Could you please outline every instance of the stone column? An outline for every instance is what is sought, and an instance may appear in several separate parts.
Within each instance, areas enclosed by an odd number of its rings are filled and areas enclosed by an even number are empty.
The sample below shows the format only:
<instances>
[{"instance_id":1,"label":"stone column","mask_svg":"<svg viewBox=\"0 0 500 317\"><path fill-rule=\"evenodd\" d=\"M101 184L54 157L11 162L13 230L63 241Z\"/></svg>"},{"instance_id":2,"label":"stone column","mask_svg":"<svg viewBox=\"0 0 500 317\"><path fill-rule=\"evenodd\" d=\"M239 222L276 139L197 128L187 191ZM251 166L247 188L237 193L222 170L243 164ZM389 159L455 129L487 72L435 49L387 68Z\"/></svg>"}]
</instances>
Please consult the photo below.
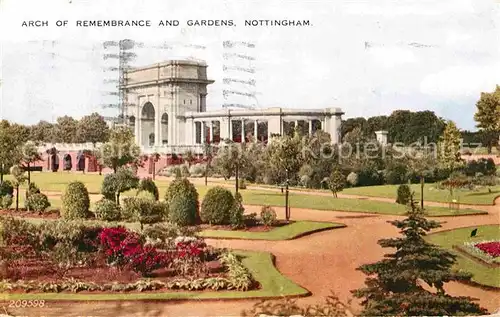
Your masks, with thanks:
<instances>
[{"instance_id":1,"label":"stone column","mask_svg":"<svg viewBox=\"0 0 500 317\"><path fill-rule=\"evenodd\" d=\"M210 122L210 143L212 143L214 139L214 125L212 119Z\"/></svg>"},{"instance_id":2,"label":"stone column","mask_svg":"<svg viewBox=\"0 0 500 317\"><path fill-rule=\"evenodd\" d=\"M233 138L233 133L232 120L233 119L229 118L229 138L232 142Z\"/></svg>"},{"instance_id":3,"label":"stone column","mask_svg":"<svg viewBox=\"0 0 500 317\"><path fill-rule=\"evenodd\" d=\"M245 121L243 118L241 121L241 143L245 143Z\"/></svg>"},{"instance_id":4,"label":"stone column","mask_svg":"<svg viewBox=\"0 0 500 317\"><path fill-rule=\"evenodd\" d=\"M138 115L135 117L134 130L135 141L137 145L140 145L140 134L139 136L140 130L140 126L139 128L140 120L139 115ZM139 107L140 106L137 106L137 110Z\"/></svg>"},{"instance_id":5,"label":"stone column","mask_svg":"<svg viewBox=\"0 0 500 317\"><path fill-rule=\"evenodd\" d=\"M136 137L136 142L139 147L142 147L141 122L141 108L141 101L139 97L137 98L136 117L136 132L137 130Z\"/></svg>"},{"instance_id":6,"label":"stone column","mask_svg":"<svg viewBox=\"0 0 500 317\"><path fill-rule=\"evenodd\" d=\"M161 141L160 138L161 119L160 114L160 96L158 92L155 112L155 120L154 129L155 139L154 146L156 147L160 146Z\"/></svg>"},{"instance_id":7,"label":"stone column","mask_svg":"<svg viewBox=\"0 0 500 317\"><path fill-rule=\"evenodd\" d=\"M205 142L206 138L206 131L205 122L203 121L201 121L201 144L203 144Z\"/></svg>"},{"instance_id":8,"label":"stone column","mask_svg":"<svg viewBox=\"0 0 500 317\"><path fill-rule=\"evenodd\" d=\"M255 120L254 123L254 141L258 141L258 120Z\"/></svg>"},{"instance_id":9,"label":"stone column","mask_svg":"<svg viewBox=\"0 0 500 317\"><path fill-rule=\"evenodd\" d=\"M313 134L312 127L313 129L312 120L309 120L308 122L309 126L309 135L312 135Z\"/></svg>"}]
</instances>

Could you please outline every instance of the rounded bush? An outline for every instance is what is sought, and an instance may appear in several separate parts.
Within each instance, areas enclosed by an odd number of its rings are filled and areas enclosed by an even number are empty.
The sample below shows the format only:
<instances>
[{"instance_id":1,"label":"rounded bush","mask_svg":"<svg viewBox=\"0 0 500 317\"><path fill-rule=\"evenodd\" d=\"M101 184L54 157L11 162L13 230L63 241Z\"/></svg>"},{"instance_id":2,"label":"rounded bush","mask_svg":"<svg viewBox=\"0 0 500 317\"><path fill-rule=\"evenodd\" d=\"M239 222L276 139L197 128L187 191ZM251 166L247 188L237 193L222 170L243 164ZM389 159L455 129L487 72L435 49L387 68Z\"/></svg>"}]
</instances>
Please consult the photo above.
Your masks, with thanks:
<instances>
[{"instance_id":1,"label":"rounded bush","mask_svg":"<svg viewBox=\"0 0 500 317\"><path fill-rule=\"evenodd\" d=\"M104 178L104 179L101 185L101 193L104 197L105 198L109 200L114 200L116 199L115 194L116 196L116 178L115 174L107 174Z\"/></svg>"},{"instance_id":2,"label":"rounded bush","mask_svg":"<svg viewBox=\"0 0 500 317\"><path fill-rule=\"evenodd\" d=\"M30 182L28 191L29 191L30 194L42 193L41 192L39 188L36 184L37 183L31 182Z\"/></svg>"},{"instance_id":3,"label":"rounded bush","mask_svg":"<svg viewBox=\"0 0 500 317\"><path fill-rule=\"evenodd\" d=\"M169 204L169 218L170 222L174 223L180 226L184 226L193 225L196 223L196 218L193 212L195 208L194 202L190 200L183 197L176 196Z\"/></svg>"},{"instance_id":4,"label":"rounded bush","mask_svg":"<svg viewBox=\"0 0 500 317\"><path fill-rule=\"evenodd\" d=\"M8 195L13 196L14 190L14 188L12 184L9 180L5 180L1 183L0 184L0 197L2 197Z\"/></svg>"},{"instance_id":5,"label":"rounded bush","mask_svg":"<svg viewBox=\"0 0 500 317\"><path fill-rule=\"evenodd\" d=\"M244 212L245 210L242 203L243 201L241 194L239 192L234 194L234 203L230 211L229 222L233 228L240 228L245 227L245 221Z\"/></svg>"},{"instance_id":6,"label":"rounded bush","mask_svg":"<svg viewBox=\"0 0 500 317\"><path fill-rule=\"evenodd\" d=\"M148 192L154 195L154 199L157 200L159 200L159 192L158 188L155 183L151 178L145 178L140 181L138 188L139 192L143 191Z\"/></svg>"},{"instance_id":7,"label":"rounded bush","mask_svg":"<svg viewBox=\"0 0 500 317\"><path fill-rule=\"evenodd\" d=\"M266 226L271 226L275 223L277 219L277 215L275 211L272 207L268 206L263 206L261 210L260 216L262 223Z\"/></svg>"},{"instance_id":8,"label":"rounded bush","mask_svg":"<svg viewBox=\"0 0 500 317\"><path fill-rule=\"evenodd\" d=\"M403 185L399 185L397 191L397 198L396 203L400 204L407 205L410 200L411 195L411 191L410 187L406 184L401 184Z\"/></svg>"},{"instance_id":9,"label":"rounded bush","mask_svg":"<svg viewBox=\"0 0 500 317\"><path fill-rule=\"evenodd\" d=\"M247 187L245 179L239 179L238 184L238 188L241 189L246 189Z\"/></svg>"},{"instance_id":10,"label":"rounded bush","mask_svg":"<svg viewBox=\"0 0 500 317\"><path fill-rule=\"evenodd\" d=\"M358 174L354 172L352 172L347 176L347 180L346 178L348 184L353 187L357 186L358 182Z\"/></svg>"},{"instance_id":11,"label":"rounded bush","mask_svg":"<svg viewBox=\"0 0 500 317\"><path fill-rule=\"evenodd\" d=\"M234 204L234 198L231 192L223 187L218 186L210 189L206 194L204 198L201 207L200 216L202 223L217 224L215 225L224 224L228 224L232 208Z\"/></svg>"},{"instance_id":12,"label":"rounded bush","mask_svg":"<svg viewBox=\"0 0 500 317\"><path fill-rule=\"evenodd\" d=\"M6 194L8 195L1 196L0 199L1 207L5 209L9 209L13 203L13 196Z\"/></svg>"},{"instance_id":13,"label":"rounded bush","mask_svg":"<svg viewBox=\"0 0 500 317\"><path fill-rule=\"evenodd\" d=\"M198 193L194 185L185 178L177 178L172 182L170 184L165 195L165 201L168 206L168 212L170 221L182 226L193 225L199 220L199 212ZM181 208L175 208L176 206Z\"/></svg>"},{"instance_id":14,"label":"rounded bush","mask_svg":"<svg viewBox=\"0 0 500 317\"><path fill-rule=\"evenodd\" d=\"M30 210L41 213L45 211L47 208L51 206L51 205L46 195L41 193L34 193L30 194L26 201L26 207Z\"/></svg>"},{"instance_id":15,"label":"rounded bush","mask_svg":"<svg viewBox=\"0 0 500 317\"><path fill-rule=\"evenodd\" d=\"M61 214L62 218L67 219L83 219L89 217L89 210L90 202L89 195L87 189L83 183L78 181L73 182L69 183L62 197L62 203Z\"/></svg>"},{"instance_id":16,"label":"rounded bush","mask_svg":"<svg viewBox=\"0 0 500 317\"><path fill-rule=\"evenodd\" d=\"M95 205L95 210L94 212L97 219L107 221L113 221L120 220L121 214L121 209L119 205L113 200L107 199L106 198L99 200Z\"/></svg>"}]
</instances>

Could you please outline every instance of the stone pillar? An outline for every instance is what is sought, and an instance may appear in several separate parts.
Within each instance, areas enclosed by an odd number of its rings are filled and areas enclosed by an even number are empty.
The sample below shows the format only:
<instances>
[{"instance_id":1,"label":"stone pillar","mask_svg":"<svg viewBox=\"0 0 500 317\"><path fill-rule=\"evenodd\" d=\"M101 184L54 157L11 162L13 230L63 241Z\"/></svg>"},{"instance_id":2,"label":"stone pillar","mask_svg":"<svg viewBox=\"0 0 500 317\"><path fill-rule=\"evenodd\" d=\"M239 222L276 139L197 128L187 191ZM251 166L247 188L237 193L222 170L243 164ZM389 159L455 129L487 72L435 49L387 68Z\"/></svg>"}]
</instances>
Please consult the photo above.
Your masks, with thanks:
<instances>
[{"instance_id":1,"label":"stone pillar","mask_svg":"<svg viewBox=\"0 0 500 317\"><path fill-rule=\"evenodd\" d=\"M387 139L388 131L384 131L382 130L380 131L375 131L377 141L382 145L386 145L387 143Z\"/></svg>"},{"instance_id":2,"label":"stone pillar","mask_svg":"<svg viewBox=\"0 0 500 317\"><path fill-rule=\"evenodd\" d=\"M161 141L160 138L161 123L160 110L160 96L158 92L155 113L154 133L155 135L154 146L156 147L160 146Z\"/></svg>"},{"instance_id":3,"label":"stone pillar","mask_svg":"<svg viewBox=\"0 0 500 317\"><path fill-rule=\"evenodd\" d=\"M310 120L308 121L309 127L309 135L312 135L313 133L312 129L313 127L312 120Z\"/></svg>"},{"instance_id":4,"label":"stone pillar","mask_svg":"<svg viewBox=\"0 0 500 317\"><path fill-rule=\"evenodd\" d=\"M137 145L140 147L142 147L142 129L141 110L141 101L139 97L138 97L137 101L136 114L136 126L137 132L136 137Z\"/></svg>"},{"instance_id":5,"label":"stone pillar","mask_svg":"<svg viewBox=\"0 0 500 317\"><path fill-rule=\"evenodd\" d=\"M254 123L254 141L258 141L258 120L255 120Z\"/></svg>"},{"instance_id":6,"label":"stone pillar","mask_svg":"<svg viewBox=\"0 0 500 317\"><path fill-rule=\"evenodd\" d=\"M140 122L140 118L138 114L135 118L134 129L134 131L135 141L137 145L140 145L140 126L139 128ZM140 106L137 106L137 110L139 107Z\"/></svg>"},{"instance_id":7,"label":"stone pillar","mask_svg":"<svg viewBox=\"0 0 500 317\"><path fill-rule=\"evenodd\" d=\"M229 138L232 142L233 138L233 132L232 121L229 117Z\"/></svg>"},{"instance_id":8,"label":"stone pillar","mask_svg":"<svg viewBox=\"0 0 500 317\"><path fill-rule=\"evenodd\" d=\"M243 118L241 121L241 143L245 143L245 121Z\"/></svg>"},{"instance_id":9,"label":"stone pillar","mask_svg":"<svg viewBox=\"0 0 500 317\"><path fill-rule=\"evenodd\" d=\"M205 122L203 121L201 121L201 144L204 144L206 140L206 131Z\"/></svg>"},{"instance_id":10,"label":"stone pillar","mask_svg":"<svg viewBox=\"0 0 500 317\"><path fill-rule=\"evenodd\" d=\"M212 143L214 139L214 125L212 119L210 122L210 143Z\"/></svg>"}]
</instances>

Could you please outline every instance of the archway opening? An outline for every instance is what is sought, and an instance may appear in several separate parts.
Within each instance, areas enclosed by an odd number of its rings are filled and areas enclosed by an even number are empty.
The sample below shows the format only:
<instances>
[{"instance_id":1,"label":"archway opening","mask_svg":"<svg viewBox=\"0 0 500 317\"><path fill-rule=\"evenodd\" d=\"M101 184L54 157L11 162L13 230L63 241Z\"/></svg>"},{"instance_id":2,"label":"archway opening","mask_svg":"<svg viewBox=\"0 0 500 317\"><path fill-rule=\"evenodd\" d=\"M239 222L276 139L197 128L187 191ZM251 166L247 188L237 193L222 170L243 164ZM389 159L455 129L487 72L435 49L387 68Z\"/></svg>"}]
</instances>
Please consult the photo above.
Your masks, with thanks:
<instances>
[{"instance_id":1,"label":"archway opening","mask_svg":"<svg viewBox=\"0 0 500 317\"><path fill-rule=\"evenodd\" d=\"M141 137L140 144L143 146L154 146L155 138L155 109L152 103L148 101L142 106L140 121L141 119L141 126L140 124L141 134L140 132ZM153 135L153 137L150 136Z\"/></svg>"}]
</instances>

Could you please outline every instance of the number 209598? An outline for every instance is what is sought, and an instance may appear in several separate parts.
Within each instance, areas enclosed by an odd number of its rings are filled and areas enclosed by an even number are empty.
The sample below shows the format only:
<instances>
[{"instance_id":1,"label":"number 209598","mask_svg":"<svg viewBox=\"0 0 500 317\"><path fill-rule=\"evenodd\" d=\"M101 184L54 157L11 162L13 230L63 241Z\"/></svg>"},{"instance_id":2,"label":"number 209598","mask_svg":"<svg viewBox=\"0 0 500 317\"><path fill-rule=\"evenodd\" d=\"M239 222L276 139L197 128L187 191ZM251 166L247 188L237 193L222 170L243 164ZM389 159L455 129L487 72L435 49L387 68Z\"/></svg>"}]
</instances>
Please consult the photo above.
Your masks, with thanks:
<instances>
[{"instance_id":1,"label":"number 209598","mask_svg":"<svg viewBox=\"0 0 500 317\"><path fill-rule=\"evenodd\" d=\"M10 300L9 303L8 307L11 308L17 308L36 307L44 307L45 305L45 300Z\"/></svg>"}]
</instances>

